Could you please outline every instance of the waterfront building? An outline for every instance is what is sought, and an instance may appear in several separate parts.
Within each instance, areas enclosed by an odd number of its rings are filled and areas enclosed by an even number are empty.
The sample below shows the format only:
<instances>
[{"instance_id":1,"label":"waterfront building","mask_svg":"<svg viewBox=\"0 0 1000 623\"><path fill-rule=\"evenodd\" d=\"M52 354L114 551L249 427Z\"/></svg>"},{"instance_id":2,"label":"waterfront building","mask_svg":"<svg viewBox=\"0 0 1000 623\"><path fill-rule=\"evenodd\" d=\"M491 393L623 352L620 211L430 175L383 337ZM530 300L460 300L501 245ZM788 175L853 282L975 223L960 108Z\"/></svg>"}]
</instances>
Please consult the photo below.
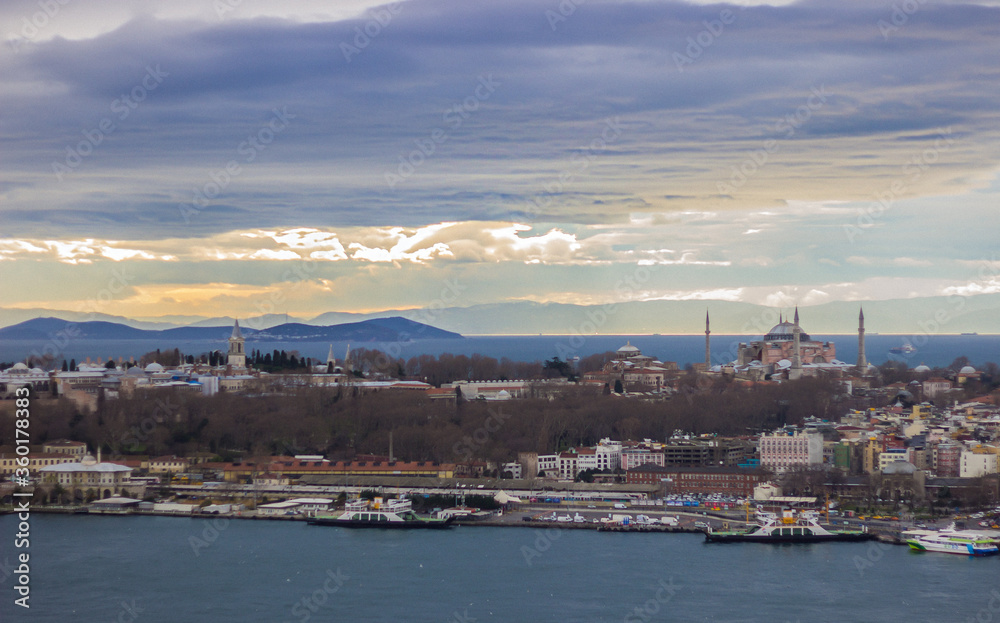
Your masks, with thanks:
<instances>
[{"instance_id":1,"label":"waterfront building","mask_svg":"<svg viewBox=\"0 0 1000 623\"><path fill-rule=\"evenodd\" d=\"M325 498L296 498L288 500L266 504L259 505L256 510L258 516L271 517L289 515L297 515L314 516L319 512L328 512L333 500Z\"/></svg>"},{"instance_id":2,"label":"waterfront building","mask_svg":"<svg viewBox=\"0 0 1000 623\"><path fill-rule=\"evenodd\" d=\"M113 463L100 461L100 457L96 458L88 454L78 462L68 462L45 466L38 470L44 484L59 484L74 497L81 498L92 489L98 498L107 498L119 493L124 494L129 483L133 468Z\"/></svg>"},{"instance_id":3,"label":"waterfront building","mask_svg":"<svg viewBox=\"0 0 1000 623\"><path fill-rule=\"evenodd\" d=\"M138 499L119 496L113 496L108 498L96 500L89 506L88 512L93 513L120 514L131 512L137 509L142 501Z\"/></svg>"},{"instance_id":4,"label":"waterfront building","mask_svg":"<svg viewBox=\"0 0 1000 623\"><path fill-rule=\"evenodd\" d=\"M673 494L719 494L737 497L753 497L754 488L766 480L761 472L732 467L677 467L648 464L629 470L626 475L626 483L631 484L664 485L664 493Z\"/></svg>"},{"instance_id":5,"label":"waterfront building","mask_svg":"<svg viewBox=\"0 0 1000 623\"><path fill-rule=\"evenodd\" d=\"M325 459L273 456L260 461L250 460L222 465L217 468L223 472L223 479L228 482L249 482L263 474L273 474L281 478L296 480L304 476L342 475L347 476L416 476L438 478L451 478L455 476L456 464L442 464L434 462L412 462L380 460L330 461Z\"/></svg>"}]
</instances>

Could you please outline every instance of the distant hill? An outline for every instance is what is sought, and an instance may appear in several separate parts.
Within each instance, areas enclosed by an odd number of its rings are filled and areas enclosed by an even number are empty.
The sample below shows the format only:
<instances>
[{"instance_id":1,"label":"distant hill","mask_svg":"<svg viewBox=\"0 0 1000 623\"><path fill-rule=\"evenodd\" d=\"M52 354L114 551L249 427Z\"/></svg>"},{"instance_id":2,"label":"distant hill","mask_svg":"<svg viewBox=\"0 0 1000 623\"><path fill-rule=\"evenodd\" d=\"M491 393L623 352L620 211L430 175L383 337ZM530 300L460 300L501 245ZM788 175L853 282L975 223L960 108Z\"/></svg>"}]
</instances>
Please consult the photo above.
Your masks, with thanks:
<instances>
[{"instance_id":1,"label":"distant hill","mask_svg":"<svg viewBox=\"0 0 1000 623\"><path fill-rule=\"evenodd\" d=\"M777 308L741 302L710 300L651 300L614 302L606 305L583 305L513 301L458 307L427 309L385 310L373 313L326 312L310 319L296 318L282 314L269 314L240 321L249 327L267 331L268 335L285 332L299 340L314 330L303 327L349 326L367 321L388 321L390 316L399 320L406 319L417 323L432 318L435 326L457 334L528 335L602 334L607 335L662 334L698 334L704 331L705 311L710 312L712 334L761 336L777 322L779 313L790 314L794 305ZM962 297L947 296L869 301L839 301L800 307L803 330L817 336L856 333L859 306L863 304L868 333L931 334L958 334L963 332L1000 333L1000 297L1000 293ZM32 318L55 317L70 320L98 320L127 325L137 329L165 329L147 318L141 322L110 316L90 316L55 310L0 309L0 325L23 321L25 312L34 311ZM232 318L203 318L170 316L163 319L187 335L186 330L199 328L212 330L232 327ZM395 330L411 332L416 339L433 336L429 330L415 332L399 325ZM389 324L375 325L380 333Z\"/></svg>"},{"instance_id":2,"label":"distant hill","mask_svg":"<svg viewBox=\"0 0 1000 623\"><path fill-rule=\"evenodd\" d=\"M334 342L349 341L359 343L396 341L405 342L424 339L459 339L461 335L400 317L369 319L361 322L327 326L316 326L297 323L288 323L260 330L249 327L241 327L241 332L248 342L291 341L327 341ZM135 340L148 339L185 341L196 340L219 341L227 339L231 334L233 326L198 327L192 326L158 330L137 329L123 324L101 321L75 322L54 318L37 318L0 329L0 339L27 341L44 341L61 334L74 339L107 340Z\"/></svg>"}]
</instances>

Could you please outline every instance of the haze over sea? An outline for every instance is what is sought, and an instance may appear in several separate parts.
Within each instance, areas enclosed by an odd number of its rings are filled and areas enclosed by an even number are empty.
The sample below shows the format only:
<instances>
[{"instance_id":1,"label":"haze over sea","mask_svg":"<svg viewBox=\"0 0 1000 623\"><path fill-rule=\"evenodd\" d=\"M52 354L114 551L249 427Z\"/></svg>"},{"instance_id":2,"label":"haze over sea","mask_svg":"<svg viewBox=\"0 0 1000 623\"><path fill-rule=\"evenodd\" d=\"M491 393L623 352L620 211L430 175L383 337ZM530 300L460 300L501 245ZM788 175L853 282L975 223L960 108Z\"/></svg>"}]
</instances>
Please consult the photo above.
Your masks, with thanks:
<instances>
[{"instance_id":1,"label":"haze over sea","mask_svg":"<svg viewBox=\"0 0 1000 623\"><path fill-rule=\"evenodd\" d=\"M463 339L404 342L353 342L351 348L380 349L394 357L408 358L422 354L438 355L444 353L472 355L476 353L497 358L505 357L517 361L545 360L554 357L567 359L616 350L627 342L664 361L675 361L681 366L704 361L704 335L538 335L534 336L474 336ZM866 338L866 354L870 363L880 364L889 359L904 361L911 368L923 363L929 366L947 366L957 357L965 355L977 368L990 361L1000 363L1000 335L888 335L868 334ZM60 358L84 361L88 357L137 357L154 350L179 348L183 353L197 355L212 349L227 350L224 342L169 340L70 340L61 351ZM247 341L247 351L297 350L301 355L325 361L330 347L329 342L263 342ZM728 363L736 358L735 344L761 338L757 336L713 335L711 339L712 364ZM7 340L0 342L0 361L20 361L32 353L45 352L46 343ZM854 364L857 357L857 334L814 335L813 339L835 341L838 359ZM910 342L918 351L907 355L891 354L889 349ZM345 342L333 342L334 354L340 360L349 345Z\"/></svg>"},{"instance_id":2,"label":"haze over sea","mask_svg":"<svg viewBox=\"0 0 1000 623\"><path fill-rule=\"evenodd\" d=\"M0 620L42 623L72 621L182 621L186 623L317 621L413 622L512 621L941 621L991 620L996 607L1000 559L912 553L906 547L863 543L795 545L706 544L700 534L624 534L577 530L458 527L449 531L357 531L309 526L300 522L229 520L212 529L212 520L156 517L31 516L31 610L14 607L13 575L3 574ZM11 535L17 530L15 516L0 517L0 534ZM11 562L15 553L5 546L3 555ZM206 544L195 552L191 538ZM303 600L313 599L314 612Z\"/></svg>"}]
</instances>

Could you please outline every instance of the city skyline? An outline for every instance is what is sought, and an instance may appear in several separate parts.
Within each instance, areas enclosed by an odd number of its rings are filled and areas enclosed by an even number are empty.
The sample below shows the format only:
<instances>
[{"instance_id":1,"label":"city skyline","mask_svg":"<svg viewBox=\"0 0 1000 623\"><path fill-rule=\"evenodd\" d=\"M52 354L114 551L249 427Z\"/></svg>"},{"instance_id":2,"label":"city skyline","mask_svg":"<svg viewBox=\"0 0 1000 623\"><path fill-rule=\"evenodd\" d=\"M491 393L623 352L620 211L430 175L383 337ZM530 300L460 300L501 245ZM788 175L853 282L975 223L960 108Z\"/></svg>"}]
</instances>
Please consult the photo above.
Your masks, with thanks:
<instances>
[{"instance_id":1,"label":"city skyline","mask_svg":"<svg viewBox=\"0 0 1000 623\"><path fill-rule=\"evenodd\" d=\"M997 196L998 3L788 2L761 3L517 1L489 7L439 0L401 3L220 2L58 3L13 2L2 7L4 180L0 189L0 280L6 309L85 310L134 318L292 315L485 305L514 301L591 305L663 300L742 303L779 307L1000 294L1000 270L991 227Z\"/></svg>"}]
</instances>

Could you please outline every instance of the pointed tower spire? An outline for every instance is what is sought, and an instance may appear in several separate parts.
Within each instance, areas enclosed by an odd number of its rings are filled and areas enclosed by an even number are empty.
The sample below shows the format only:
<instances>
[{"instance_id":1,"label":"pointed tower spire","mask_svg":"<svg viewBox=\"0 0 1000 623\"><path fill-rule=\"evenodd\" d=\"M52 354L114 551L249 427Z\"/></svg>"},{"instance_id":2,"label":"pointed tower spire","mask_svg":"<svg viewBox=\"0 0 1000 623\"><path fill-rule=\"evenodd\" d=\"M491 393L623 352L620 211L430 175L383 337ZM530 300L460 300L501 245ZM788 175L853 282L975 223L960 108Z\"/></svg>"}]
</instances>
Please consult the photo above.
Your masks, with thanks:
<instances>
[{"instance_id":1,"label":"pointed tower spire","mask_svg":"<svg viewBox=\"0 0 1000 623\"><path fill-rule=\"evenodd\" d=\"M706 308L706 317L705 340L705 372L709 371L711 367L710 346L710 326L709 313Z\"/></svg>"},{"instance_id":2,"label":"pointed tower spire","mask_svg":"<svg viewBox=\"0 0 1000 623\"><path fill-rule=\"evenodd\" d=\"M335 362L335 360L333 352L333 347L332 342L329 346L327 361L327 363Z\"/></svg>"},{"instance_id":3,"label":"pointed tower spire","mask_svg":"<svg viewBox=\"0 0 1000 623\"><path fill-rule=\"evenodd\" d=\"M227 356L227 365L239 368L243 368L246 364L245 341L241 333L237 319L234 323L232 334L228 341L229 345Z\"/></svg>"},{"instance_id":4,"label":"pointed tower spire","mask_svg":"<svg viewBox=\"0 0 1000 623\"><path fill-rule=\"evenodd\" d=\"M798 309L796 305L794 314L793 335L794 353L792 363L792 368L796 370L801 369L801 329L799 323L799 318Z\"/></svg>"},{"instance_id":5,"label":"pointed tower spire","mask_svg":"<svg viewBox=\"0 0 1000 623\"><path fill-rule=\"evenodd\" d=\"M868 364L867 364L865 348L865 332L863 308L859 306L858 348L858 357L856 366L859 373L864 373L867 369Z\"/></svg>"}]
</instances>

